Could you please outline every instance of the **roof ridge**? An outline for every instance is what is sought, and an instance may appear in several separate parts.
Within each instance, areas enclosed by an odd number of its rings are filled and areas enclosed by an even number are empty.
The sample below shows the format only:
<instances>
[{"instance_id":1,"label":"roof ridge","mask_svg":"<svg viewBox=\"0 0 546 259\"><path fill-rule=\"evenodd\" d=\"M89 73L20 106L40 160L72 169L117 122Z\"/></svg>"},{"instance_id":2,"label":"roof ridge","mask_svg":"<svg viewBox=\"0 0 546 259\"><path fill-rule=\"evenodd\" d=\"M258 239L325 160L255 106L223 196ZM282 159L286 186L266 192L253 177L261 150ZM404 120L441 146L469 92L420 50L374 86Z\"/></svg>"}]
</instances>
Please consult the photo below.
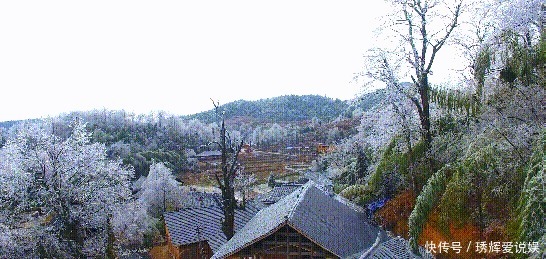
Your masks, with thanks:
<instances>
[{"instance_id":1,"label":"roof ridge","mask_svg":"<svg viewBox=\"0 0 546 259\"><path fill-rule=\"evenodd\" d=\"M177 210L173 211L166 212L163 214L169 213L173 213L187 210L204 209L214 208L218 208L222 209L222 207L216 204L209 204L211 205L201 206L198 205L194 206L189 206L183 207Z\"/></svg>"},{"instance_id":2,"label":"roof ridge","mask_svg":"<svg viewBox=\"0 0 546 259\"><path fill-rule=\"evenodd\" d=\"M219 201L217 201L217 203L210 204L205 206L193 205L195 206L186 206L173 211L168 211L164 212L164 216L166 214L172 214L180 212L189 210L208 209L218 209L223 210L223 206L221 205ZM254 210L258 210L258 209L255 205L247 203L245 207L246 208L237 207L236 206L235 211L248 211L254 209Z\"/></svg>"},{"instance_id":3,"label":"roof ridge","mask_svg":"<svg viewBox=\"0 0 546 259\"><path fill-rule=\"evenodd\" d=\"M297 199L295 203L293 205L291 209L290 209L286 219L285 220L287 223L292 217L294 212L303 199L303 198L312 184L314 182L310 181L309 182L301 186L301 190L295 190L301 192L297 194Z\"/></svg>"}]
</instances>

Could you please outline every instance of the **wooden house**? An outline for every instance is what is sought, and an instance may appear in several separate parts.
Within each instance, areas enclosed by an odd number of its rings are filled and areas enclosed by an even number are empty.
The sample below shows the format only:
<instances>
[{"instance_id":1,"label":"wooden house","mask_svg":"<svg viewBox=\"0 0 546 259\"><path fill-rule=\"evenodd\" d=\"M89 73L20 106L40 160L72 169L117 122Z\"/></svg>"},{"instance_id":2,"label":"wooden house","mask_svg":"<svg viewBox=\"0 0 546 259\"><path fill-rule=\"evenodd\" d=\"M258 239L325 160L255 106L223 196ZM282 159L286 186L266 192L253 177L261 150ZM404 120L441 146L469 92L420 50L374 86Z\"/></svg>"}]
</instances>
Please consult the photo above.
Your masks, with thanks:
<instances>
[{"instance_id":1,"label":"wooden house","mask_svg":"<svg viewBox=\"0 0 546 259\"><path fill-rule=\"evenodd\" d=\"M214 254L212 258L346 258L353 255L358 256L371 247L381 229L370 224L365 213L358 212L317 187L313 183L309 182L274 204L261 210L239 231Z\"/></svg>"},{"instance_id":2,"label":"wooden house","mask_svg":"<svg viewBox=\"0 0 546 259\"><path fill-rule=\"evenodd\" d=\"M228 240L222 231L221 223L224 218L222 208L216 205L207 207L199 207L185 208L175 212L168 212L164 214L167 240L169 251L173 258L209 258ZM235 232L240 229L256 214L257 209L252 206L246 206L244 210L238 209L235 212Z\"/></svg>"},{"instance_id":3,"label":"wooden house","mask_svg":"<svg viewBox=\"0 0 546 259\"><path fill-rule=\"evenodd\" d=\"M419 255L413 254L408 241L400 237L394 237L392 238L385 236L377 241L370 249L362 254L359 258L365 259L370 258L375 259L390 258L394 259L403 258L411 259L412 258L418 258L431 259L435 257L428 252L422 247L418 247ZM452 254L455 255L455 251L451 250Z\"/></svg>"},{"instance_id":4,"label":"wooden house","mask_svg":"<svg viewBox=\"0 0 546 259\"><path fill-rule=\"evenodd\" d=\"M321 154L325 154L325 153L329 152L331 147L329 145L321 143L318 143L316 149L317 149L317 153Z\"/></svg>"},{"instance_id":5,"label":"wooden house","mask_svg":"<svg viewBox=\"0 0 546 259\"><path fill-rule=\"evenodd\" d=\"M228 241L220 228L223 214L219 206L183 209L178 212L165 213L165 218L169 247L175 258L261 258L265 259L290 258L345 258L349 259L380 258L422 258L411 252L408 242L401 238L392 238L384 231L370 222L366 213L361 210L357 210L347 201L317 186L312 180L303 185L294 187L292 192L284 197L285 190L278 189L281 199L257 212L257 209L247 205L247 211L237 210L235 217L235 235ZM424 249L420 248L421 253L427 259L433 256L425 253ZM275 192L270 195L276 196Z\"/></svg>"},{"instance_id":6,"label":"wooden house","mask_svg":"<svg viewBox=\"0 0 546 259\"><path fill-rule=\"evenodd\" d=\"M266 259L289 258L347 258L351 259L364 258L422 258L410 251L408 242L401 238L390 238L385 231L370 223L367 214L356 210L344 200L329 192L323 190L310 181L282 199L258 212L255 216L214 254L212 258L262 258ZM425 253L424 249L419 249L426 259L433 256Z\"/></svg>"},{"instance_id":7,"label":"wooden house","mask_svg":"<svg viewBox=\"0 0 546 259\"><path fill-rule=\"evenodd\" d=\"M211 161L216 160L221 158L221 151L216 150L214 151L204 151L196 155L197 159L200 161Z\"/></svg>"}]
</instances>

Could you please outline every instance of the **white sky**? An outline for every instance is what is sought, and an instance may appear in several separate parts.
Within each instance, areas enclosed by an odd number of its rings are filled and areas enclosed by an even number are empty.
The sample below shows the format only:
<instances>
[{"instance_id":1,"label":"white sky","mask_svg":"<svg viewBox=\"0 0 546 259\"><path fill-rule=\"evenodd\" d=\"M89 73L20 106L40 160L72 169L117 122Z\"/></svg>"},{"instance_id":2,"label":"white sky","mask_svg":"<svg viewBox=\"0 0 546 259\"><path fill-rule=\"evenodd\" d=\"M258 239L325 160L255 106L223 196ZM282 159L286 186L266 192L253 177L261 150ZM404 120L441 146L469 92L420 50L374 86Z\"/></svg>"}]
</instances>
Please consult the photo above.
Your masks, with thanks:
<instances>
[{"instance_id":1,"label":"white sky","mask_svg":"<svg viewBox=\"0 0 546 259\"><path fill-rule=\"evenodd\" d=\"M293 1L220 0L186 1L119 1L115 0L73 1L31 1L20 0L0 2L0 121L48 116L76 110L106 109L123 109L137 113L161 110L176 114L189 114L213 108L210 97L223 103L241 99L253 100L289 94L316 94L348 100L360 91L360 86L350 82L354 74L362 70L365 51L376 44L373 30L379 25L378 18L386 11L382 0L366 1Z\"/></svg>"}]
</instances>

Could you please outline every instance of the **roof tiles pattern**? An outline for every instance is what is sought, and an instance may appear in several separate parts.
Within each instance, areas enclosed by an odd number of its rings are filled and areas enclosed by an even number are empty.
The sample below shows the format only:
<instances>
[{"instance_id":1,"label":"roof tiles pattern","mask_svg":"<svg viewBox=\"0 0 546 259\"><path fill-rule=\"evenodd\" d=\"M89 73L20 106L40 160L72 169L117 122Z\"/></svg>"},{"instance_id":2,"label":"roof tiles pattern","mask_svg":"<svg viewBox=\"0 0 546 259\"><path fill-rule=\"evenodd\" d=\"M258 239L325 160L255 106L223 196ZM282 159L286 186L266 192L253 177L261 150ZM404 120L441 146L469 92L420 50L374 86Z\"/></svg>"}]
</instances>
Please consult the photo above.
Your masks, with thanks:
<instances>
[{"instance_id":1,"label":"roof tiles pattern","mask_svg":"<svg viewBox=\"0 0 546 259\"><path fill-rule=\"evenodd\" d=\"M185 245L206 240L214 253L228 240L221 229L221 223L224 217L221 207L217 206L211 206L209 207L201 207L187 208L174 212L168 212L164 214L165 222L171 241L175 245ZM239 230L256 214L257 209L251 206L247 206L245 210L235 210L235 232Z\"/></svg>"},{"instance_id":2,"label":"roof tiles pattern","mask_svg":"<svg viewBox=\"0 0 546 259\"><path fill-rule=\"evenodd\" d=\"M269 193L268 192L266 197L262 199L262 202L266 204L272 204L278 201L284 197L291 193L298 188L302 186L302 184L281 184L283 185L275 186Z\"/></svg>"},{"instance_id":3,"label":"roof tiles pattern","mask_svg":"<svg viewBox=\"0 0 546 259\"><path fill-rule=\"evenodd\" d=\"M290 225L311 237L315 241L329 251L343 258L372 246L377 236L379 228L370 225L366 214L358 212L344 204L317 188L312 187L307 190L304 197L295 208L289 220Z\"/></svg>"},{"instance_id":4,"label":"roof tiles pattern","mask_svg":"<svg viewBox=\"0 0 546 259\"><path fill-rule=\"evenodd\" d=\"M369 224L365 214L352 209L318 188L310 181L274 204L260 211L239 231L214 254L212 258L224 258L237 252L249 245L273 233L286 223L329 251L341 257L346 257L367 249L372 246L379 230L378 228Z\"/></svg>"},{"instance_id":5,"label":"roof tiles pattern","mask_svg":"<svg viewBox=\"0 0 546 259\"><path fill-rule=\"evenodd\" d=\"M216 150L214 151L204 151L196 155L196 157L208 157L221 156L221 151Z\"/></svg>"},{"instance_id":6,"label":"roof tiles pattern","mask_svg":"<svg viewBox=\"0 0 546 259\"><path fill-rule=\"evenodd\" d=\"M425 258L427 259L435 257L431 254L426 252L425 248L419 247L420 256L412 253L408 242L404 239L400 237L396 237L388 240L378 245L369 255L363 258L378 259L402 259Z\"/></svg>"}]
</instances>

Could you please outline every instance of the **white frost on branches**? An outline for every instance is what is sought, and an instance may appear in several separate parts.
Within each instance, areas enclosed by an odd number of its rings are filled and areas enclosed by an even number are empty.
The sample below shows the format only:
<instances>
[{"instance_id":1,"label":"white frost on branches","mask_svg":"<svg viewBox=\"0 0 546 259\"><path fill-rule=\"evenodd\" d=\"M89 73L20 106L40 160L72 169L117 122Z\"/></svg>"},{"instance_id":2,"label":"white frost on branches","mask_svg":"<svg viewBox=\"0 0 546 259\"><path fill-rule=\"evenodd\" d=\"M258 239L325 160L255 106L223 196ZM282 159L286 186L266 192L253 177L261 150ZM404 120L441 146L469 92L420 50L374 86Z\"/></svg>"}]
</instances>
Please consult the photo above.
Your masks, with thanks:
<instances>
[{"instance_id":1,"label":"white frost on branches","mask_svg":"<svg viewBox=\"0 0 546 259\"><path fill-rule=\"evenodd\" d=\"M115 212L112 220L113 230L120 243L131 246L135 246L137 247L142 244L146 233L155 234L156 231L155 226L158 220L148 215L145 207L137 201L133 201L124 205L121 209Z\"/></svg>"},{"instance_id":2,"label":"white frost on branches","mask_svg":"<svg viewBox=\"0 0 546 259\"><path fill-rule=\"evenodd\" d=\"M149 214L156 218L160 218L161 214L169 209L175 209L181 207L182 197L182 190L179 183L176 180L171 170L162 163L155 163L150 166L150 170L148 175L141 185L141 192L139 196L139 202L145 206Z\"/></svg>"},{"instance_id":3,"label":"white frost on branches","mask_svg":"<svg viewBox=\"0 0 546 259\"><path fill-rule=\"evenodd\" d=\"M15 138L9 140L0 151L0 183L1 187L0 196L1 224L12 233L21 233L28 236L18 240L37 240L36 246L42 248L39 256L56 257L80 257L86 254L92 256L89 251L103 252L105 248L107 219L122 204L131 199L129 184L133 171L122 166L121 161L112 161L107 159L105 146L98 143L91 144L84 124L76 120L72 126L72 133L68 138L63 139L53 134L53 127L51 123L28 125L21 127ZM47 235L50 238L39 238ZM0 250L0 257L4 256ZM37 249L32 250L37 254Z\"/></svg>"},{"instance_id":4,"label":"white frost on branches","mask_svg":"<svg viewBox=\"0 0 546 259\"><path fill-rule=\"evenodd\" d=\"M534 35L538 34L542 16L541 15L541 6L546 4L544 0L498 0L494 1L489 1L491 7L495 8L496 14L493 18L499 31L503 31L510 30L519 34L520 35L524 35L528 33Z\"/></svg>"}]
</instances>

